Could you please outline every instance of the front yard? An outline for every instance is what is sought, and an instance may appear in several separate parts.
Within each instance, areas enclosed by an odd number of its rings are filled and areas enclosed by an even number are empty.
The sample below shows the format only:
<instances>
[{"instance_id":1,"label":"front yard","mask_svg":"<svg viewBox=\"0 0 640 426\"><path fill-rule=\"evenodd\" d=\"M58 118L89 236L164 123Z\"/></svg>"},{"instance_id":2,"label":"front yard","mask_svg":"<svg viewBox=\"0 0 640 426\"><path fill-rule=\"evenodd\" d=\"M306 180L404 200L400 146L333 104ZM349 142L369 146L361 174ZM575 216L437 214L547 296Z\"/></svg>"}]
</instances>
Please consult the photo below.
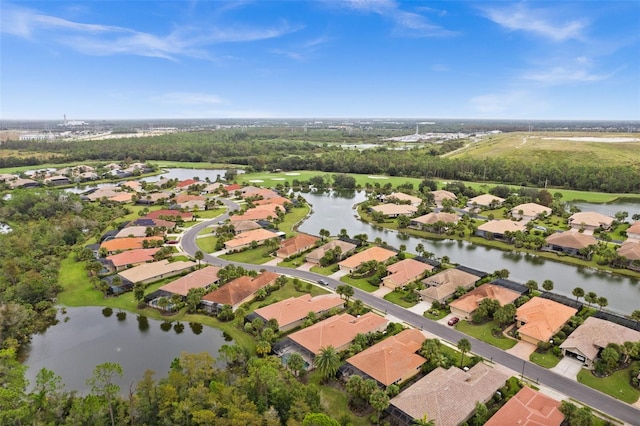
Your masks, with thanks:
<instances>
[{"instance_id":1,"label":"front yard","mask_svg":"<svg viewBox=\"0 0 640 426\"><path fill-rule=\"evenodd\" d=\"M629 367L625 369L617 371L610 376L601 378L594 376L590 370L582 369L578 374L577 381L625 402L631 404L635 403L640 397L640 390L631 386L630 381L630 372L632 368L640 366L640 361L636 361Z\"/></svg>"},{"instance_id":2,"label":"front yard","mask_svg":"<svg viewBox=\"0 0 640 426\"><path fill-rule=\"evenodd\" d=\"M310 268L311 272L312 272L327 276L331 275L336 272L339 271L339 266L336 264L335 264L324 267L317 265Z\"/></svg>"},{"instance_id":3,"label":"front yard","mask_svg":"<svg viewBox=\"0 0 640 426\"><path fill-rule=\"evenodd\" d=\"M496 327L498 327L498 323L494 321L491 321L481 325L475 325L465 321L460 321L455 327L457 330L490 344L504 350L510 349L517 344L516 340L511 339L504 337L494 337L492 330Z\"/></svg>"},{"instance_id":4,"label":"front yard","mask_svg":"<svg viewBox=\"0 0 640 426\"><path fill-rule=\"evenodd\" d=\"M373 285L368 282L368 278L363 278L355 279L347 275L341 278L340 280L350 285L358 288L369 293L373 292L380 287Z\"/></svg>"},{"instance_id":5,"label":"front yard","mask_svg":"<svg viewBox=\"0 0 640 426\"><path fill-rule=\"evenodd\" d=\"M544 368L552 368L556 366L560 362L560 358L556 357L550 350L545 353L539 353L535 351L530 355L529 360L534 363Z\"/></svg>"},{"instance_id":6,"label":"front yard","mask_svg":"<svg viewBox=\"0 0 640 426\"><path fill-rule=\"evenodd\" d=\"M254 249L249 249L241 252L230 254L224 254L219 257L223 259L244 263L257 264L257 265L266 263L274 258L269 254L273 249L266 246L260 246Z\"/></svg>"},{"instance_id":7,"label":"front yard","mask_svg":"<svg viewBox=\"0 0 640 426\"><path fill-rule=\"evenodd\" d=\"M398 305L403 307L408 308L415 306L418 302L417 298L414 298L414 301L408 302L405 298L409 294L414 293L404 290L400 291L393 291L384 296L384 299Z\"/></svg>"}]
</instances>

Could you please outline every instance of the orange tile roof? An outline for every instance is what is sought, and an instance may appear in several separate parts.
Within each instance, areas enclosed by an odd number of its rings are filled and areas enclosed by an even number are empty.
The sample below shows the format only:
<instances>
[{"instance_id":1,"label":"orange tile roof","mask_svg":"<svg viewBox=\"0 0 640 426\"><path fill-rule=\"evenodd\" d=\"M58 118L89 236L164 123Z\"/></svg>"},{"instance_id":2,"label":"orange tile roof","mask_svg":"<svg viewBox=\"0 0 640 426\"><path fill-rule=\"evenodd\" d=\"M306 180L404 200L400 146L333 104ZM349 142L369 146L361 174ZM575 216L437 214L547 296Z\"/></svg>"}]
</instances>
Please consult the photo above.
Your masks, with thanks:
<instances>
[{"instance_id":1,"label":"orange tile roof","mask_svg":"<svg viewBox=\"0 0 640 426\"><path fill-rule=\"evenodd\" d=\"M177 188L181 188L188 187L194 184L198 184L201 183L197 180L193 179L185 179L187 180L180 181L176 186Z\"/></svg>"},{"instance_id":2,"label":"orange tile roof","mask_svg":"<svg viewBox=\"0 0 640 426\"><path fill-rule=\"evenodd\" d=\"M257 206L261 205L270 204L274 204L278 205L283 206L287 203L291 203L291 200L287 198L278 196L278 197L271 198L253 201L253 204Z\"/></svg>"},{"instance_id":3,"label":"orange tile roof","mask_svg":"<svg viewBox=\"0 0 640 426\"><path fill-rule=\"evenodd\" d=\"M384 385L388 386L398 381L421 366L426 360L421 356L415 353L420 349L425 337L420 331L413 329L407 329L394 336L392 336L349 358L347 362Z\"/></svg>"},{"instance_id":4,"label":"orange tile roof","mask_svg":"<svg viewBox=\"0 0 640 426\"><path fill-rule=\"evenodd\" d=\"M513 425L522 426L559 426L564 419L564 416L559 410L561 403L530 388L525 386L485 423L485 426L509 426Z\"/></svg>"},{"instance_id":5,"label":"orange tile roof","mask_svg":"<svg viewBox=\"0 0 640 426\"><path fill-rule=\"evenodd\" d=\"M415 280L427 271L433 270L434 266L412 259L405 259L388 266L386 271L392 274L384 278L384 280L390 280L397 286L403 286Z\"/></svg>"},{"instance_id":6,"label":"orange tile roof","mask_svg":"<svg viewBox=\"0 0 640 426\"><path fill-rule=\"evenodd\" d=\"M189 212L182 212L179 210L170 210L164 209L166 210L159 210L150 212L144 216L145 218L160 219L162 215L162 217L181 217L184 221L189 221L193 219L193 213Z\"/></svg>"},{"instance_id":7,"label":"orange tile roof","mask_svg":"<svg viewBox=\"0 0 640 426\"><path fill-rule=\"evenodd\" d=\"M163 240L163 237L159 236L154 236L150 237L142 237L122 238L118 238L110 240L103 242L100 246L101 249L104 248L109 252L114 252L120 250L128 250L139 249L143 248L143 241L146 240L150 241L155 240Z\"/></svg>"},{"instance_id":8,"label":"orange tile roof","mask_svg":"<svg viewBox=\"0 0 640 426\"><path fill-rule=\"evenodd\" d=\"M397 254L393 251L376 246L355 254L344 260L338 264L347 268L353 269L368 261L375 260L379 262L385 262L395 256Z\"/></svg>"},{"instance_id":9,"label":"orange tile roof","mask_svg":"<svg viewBox=\"0 0 640 426\"><path fill-rule=\"evenodd\" d=\"M260 289L274 282L280 276L275 273L266 271L254 278L249 276L243 276L223 285L209 294L205 295L202 299L204 301L212 302L224 305L229 305L233 306L241 302L253 294Z\"/></svg>"},{"instance_id":10,"label":"orange tile roof","mask_svg":"<svg viewBox=\"0 0 640 426\"><path fill-rule=\"evenodd\" d=\"M254 207L247 210L242 214L238 215L234 215L230 217L231 222L236 222L242 220L264 220L270 218L277 218L277 211L280 210L285 211L282 207L276 204L267 204Z\"/></svg>"},{"instance_id":11,"label":"orange tile roof","mask_svg":"<svg viewBox=\"0 0 640 426\"><path fill-rule=\"evenodd\" d=\"M243 232L231 240L224 242L226 249L232 249L236 248L243 247L250 244L254 241L258 243L265 241L269 239L279 237L275 233L262 228L259 228Z\"/></svg>"},{"instance_id":12,"label":"orange tile roof","mask_svg":"<svg viewBox=\"0 0 640 426\"><path fill-rule=\"evenodd\" d=\"M237 184L232 184L225 186L224 189L229 192L233 192L234 191L239 190L243 187L241 185Z\"/></svg>"},{"instance_id":13,"label":"orange tile roof","mask_svg":"<svg viewBox=\"0 0 640 426\"><path fill-rule=\"evenodd\" d=\"M573 231L564 231L566 232L554 233L546 238L546 243L558 246L575 249L580 249L588 247L588 246L597 244L596 238L591 235Z\"/></svg>"},{"instance_id":14,"label":"orange tile roof","mask_svg":"<svg viewBox=\"0 0 640 426\"><path fill-rule=\"evenodd\" d=\"M133 198L134 193L124 192L123 193L119 193L109 198L110 201L121 203L131 202Z\"/></svg>"},{"instance_id":15,"label":"orange tile roof","mask_svg":"<svg viewBox=\"0 0 640 426\"><path fill-rule=\"evenodd\" d=\"M467 293L458 299L453 301L448 305L470 314L476 310L482 300L487 299L497 300L501 306L514 302L521 294L497 285L487 283Z\"/></svg>"},{"instance_id":16,"label":"orange tile roof","mask_svg":"<svg viewBox=\"0 0 640 426\"><path fill-rule=\"evenodd\" d=\"M204 201L207 199L203 196L198 195L182 194L178 194L175 198L174 200L176 204L180 204L185 203L191 201Z\"/></svg>"},{"instance_id":17,"label":"orange tile roof","mask_svg":"<svg viewBox=\"0 0 640 426\"><path fill-rule=\"evenodd\" d=\"M334 316L291 334L289 338L314 354L318 354L321 348L331 346L338 350L351 343L357 334L365 334L385 327L388 322L386 319L371 312L370 312L356 318L348 314L342 314Z\"/></svg>"},{"instance_id":18,"label":"orange tile roof","mask_svg":"<svg viewBox=\"0 0 640 426\"><path fill-rule=\"evenodd\" d=\"M111 261L113 265L117 268L123 266L130 265L152 261L154 260L153 255L161 248L152 248L148 249L136 249L127 251L109 256L106 259Z\"/></svg>"},{"instance_id":19,"label":"orange tile roof","mask_svg":"<svg viewBox=\"0 0 640 426\"><path fill-rule=\"evenodd\" d=\"M539 297L534 297L516 310L516 318L518 322L524 322L525 324L519 327L518 332L531 337L540 341L547 341L557 333L560 329L571 317L577 313L577 309L569 307L557 302Z\"/></svg>"},{"instance_id":20,"label":"orange tile roof","mask_svg":"<svg viewBox=\"0 0 640 426\"><path fill-rule=\"evenodd\" d=\"M312 297L309 293L296 298L292 297L256 310L255 313L266 320L273 319L277 320L280 327L285 327L289 325L305 318L309 312L319 313L337 307L344 305L344 300L336 294L329 294Z\"/></svg>"},{"instance_id":21,"label":"orange tile roof","mask_svg":"<svg viewBox=\"0 0 640 426\"><path fill-rule=\"evenodd\" d=\"M306 234L299 234L281 242L277 254L280 257L287 257L301 252L310 248L314 246L319 239L318 237L313 236Z\"/></svg>"},{"instance_id":22,"label":"orange tile roof","mask_svg":"<svg viewBox=\"0 0 640 426\"><path fill-rule=\"evenodd\" d=\"M218 281L219 280L218 275L219 267L211 266L206 267L195 271L177 279L159 288L159 290L163 290L174 294L178 294L186 297L190 289L197 288L204 288Z\"/></svg>"}]
</instances>

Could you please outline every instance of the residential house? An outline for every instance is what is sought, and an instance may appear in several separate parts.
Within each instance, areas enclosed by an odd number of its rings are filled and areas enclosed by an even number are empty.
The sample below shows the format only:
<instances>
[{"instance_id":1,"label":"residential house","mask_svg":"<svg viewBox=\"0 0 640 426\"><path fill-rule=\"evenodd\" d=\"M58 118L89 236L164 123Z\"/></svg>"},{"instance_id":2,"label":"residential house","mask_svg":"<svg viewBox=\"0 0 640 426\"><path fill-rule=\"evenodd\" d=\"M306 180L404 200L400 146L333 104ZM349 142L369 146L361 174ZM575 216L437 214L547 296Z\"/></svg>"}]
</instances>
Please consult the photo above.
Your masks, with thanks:
<instances>
[{"instance_id":1,"label":"residential house","mask_svg":"<svg viewBox=\"0 0 640 426\"><path fill-rule=\"evenodd\" d=\"M18 179L18 177L17 175L2 173L0 173L0 182L7 182L12 181Z\"/></svg>"},{"instance_id":2,"label":"residential house","mask_svg":"<svg viewBox=\"0 0 640 426\"><path fill-rule=\"evenodd\" d=\"M394 218L400 216L411 216L417 212L417 207L409 204L383 204L370 207L370 210L381 214L385 216L390 218Z\"/></svg>"},{"instance_id":3,"label":"residential house","mask_svg":"<svg viewBox=\"0 0 640 426\"><path fill-rule=\"evenodd\" d=\"M505 200L504 198L498 197L491 194L482 194L468 200L467 207L472 210L484 208L489 208L491 209L500 207Z\"/></svg>"},{"instance_id":4,"label":"residential house","mask_svg":"<svg viewBox=\"0 0 640 426\"><path fill-rule=\"evenodd\" d=\"M222 188L225 186L222 183L218 182L213 182L215 183L208 184L204 189L202 192L209 194L217 192Z\"/></svg>"},{"instance_id":5,"label":"residential house","mask_svg":"<svg viewBox=\"0 0 640 426\"><path fill-rule=\"evenodd\" d=\"M453 213L439 212L433 212L414 218L410 219L410 226L414 227L418 229L426 229L430 230L434 229L436 224L443 224L445 228L458 223L459 219L458 215ZM440 232L443 230L438 230L436 231Z\"/></svg>"},{"instance_id":6,"label":"residential house","mask_svg":"<svg viewBox=\"0 0 640 426\"><path fill-rule=\"evenodd\" d=\"M229 193L234 195L235 191L239 191L242 187L241 185L237 184L230 184L225 186L224 185L224 189Z\"/></svg>"},{"instance_id":7,"label":"residential house","mask_svg":"<svg viewBox=\"0 0 640 426\"><path fill-rule=\"evenodd\" d=\"M351 273L360 267L363 263L374 260L378 262L385 263L396 256L396 252L376 246L355 254L338 263L340 270L347 271Z\"/></svg>"},{"instance_id":8,"label":"residential house","mask_svg":"<svg viewBox=\"0 0 640 426\"><path fill-rule=\"evenodd\" d=\"M40 183L34 180L26 178L19 178L12 180L8 181L8 182L10 189L23 188L29 188L36 187L40 186Z\"/></svg>"},{"instance_id":9,"label":"residential house","mask_svg":"<svg viewBox=\"0 0 640 426\"><path fill-rule=\"evenodd\" d=\"M141 226L129 226L122 229L116 234L114 238L140 237L145 237L147 236L146 232L149 227Z\"/></svg>"},{"instance_id":10,"label":"residential house","mask_svg":"<svg viewBox=\"0 0 640 426\"><path fill-rule=\"evenodd\" d=\"M148 249L138 249L125 251L120 253L105 257L113 266L114 271L119 271L144 263L151 262L155 260L153 256L161 249L159 248L152 248Z\"/></svg>"},{"instance_id":11,"label":"residential house","mask_svg":"<svg viewBox=\"0 0 640 426\"><path fill-rule=\"evenodd\" d=\"M90 201L98 201L102 199L108 199L112 197L116 196L122 193L118 187L114 185L108 185L99 188L89 193L84 194L83 197Z\"/></svg>"},{"instance_id":12,"label":"residential house","mask_svg":"<svg viewBox=\"0 0 640 426\"><path fill-rule=\"evenodd\" d=\"M574 330L560 346L563 352L563 355L577 359L589 368L594 368L594 363L602 349L606 348L611 342L622 346L625 342L640 342L640 332L606 320L592 317L588 317L581 325Z\"/></svg>"},{"instance_id":13,"label":"residential house","mask_svg":"<svg viewBox=\"0 0 640 426\"><path fill-rule=\"evenodd\" d=\"M276 257L283 259L300 254L314 247L319 238L317 237L306 234L298 234L290 238L281 241L279 248L276 252Z\"/></svg>"},{"instance_id":14,"label":"residential house","mask_svg":"<svg viewBox=\"0 0 640 426\"><path fill-rule=\"evenodd\" d=\"M353 252L357 247L357 245L352 243L340 240L333 240L313 250L306 256L305 260L310 263L319 264L321 260L329 250L333 250L339 247L341 252L341 254L338 260L340 260L344 258Z\"/></svg>"},{"instance_id":15,"label":"residential house","mask_svg":"<svg viewBox=\"0 0 640 426\"><path fill-rule=\"evenodd\" d=\"M255 277L243 276L229 282L221 286L212 292L206 295L202 299L202 303L208 312L217 312L225 305L231 306L234 312L243 304L253 300L257 291L274 283L280 274L266 271Z\"/></svg>"},{"instance_id":16,"label":"residential house","mask_svg":"<svg viewBox=\"0 0 640 426\"><path fill-rule=\"evenodd\" d=\"M121 204L129 203L133 201L134 194L129 192L120 192L113 196L108 198L108 201Z\"/></svg>"},{"instance_id":17,"label":"residential house","mask_svg":"<svg viewBox=\"0 0 640 426\"><path fill-rule=\"evenodd\" d=\"M161 236L153 236L149 237L142 237L120 238L116 238L105 241L100 244L100 249L105 249L108 254L113 254L122 251L138 249L143 249L145 245L144 241L153 242L158 241L162 241L165 239Z\"/></svg>"},{"instance_id":18,"label":"residential house","mask_svg":"<svg viewBox=\"0 0 640 426\"><path fill-rule=\"evenodd\" d=\"M512 303L522 295L520 293L497 285L486 283L470 291L456 300L452 301L449 305L452 314L466 320L471 319L473 314L480 304L485 299L497 300L501 306Z\"/></svg>"},{"instance_id":19,"label":"residential house","mask_svg":"<svg viewBox=\"0 0 640 426\"><path fill-rule=\"evenodd\" d=\"M511 241L511 237L507 238L504 234L519 232L526 232L526 227L524 223L510 220L491 220L477 227L476 235L489 239L495 239Z\"/></svg>"},{"instance_id":20,"label":"residential house","mask_svg":"<svg viewBox=\"0 0 640 426\"><path fill-rule=\"evenodd\" d=\"M525 223L538 218L542 214L546 215L550 215L552 211L551 208L543 206L539 204L535 203L524 203L526 204L521 204L512 208L510 212L512 217L516 219L521 220Z\"/></svg>"},{"instance_id":21,"label":"residential house","mask_svg":"<svg viewBox=\"0 0 640 426\"><path fill-rule=\"evenodd\" d=\"M595 212L579 212L569 216L568 222L571 229L583 231L590 234L597 229L608 230L610 229L613 222L614 222L614 218L606 215Z\"/></svg>"},{"instance_id":22,"label":"residential house","mask_svg":"<svg viewBox=\"0 0 640 426\"><path fill-rule=\"evenodd\" d=\"M270 189L264 188L256 188L249 190L250 187L247 187L243 192L243 198L260 198L264 200L275 198L281 198L280 194Z\"/></svg>"},{"instance_id":23,"label":"residential house","mask_svg":"<svg viewBox=\"0 0 640 426\"><path fill-rule=\"evenodd\" d=\"M131 180L133 181L128 181L121 184L121 187L132 190L135 192L139 192L142 191L142 185L139 181Z\"/></svg>"},{"instance_id":24,"label":"residential house","mask_svg":"<svg viewBox=\"0 0 640 426\"><path fill-rule=\"evenodd\" d=\"M422 199L418 197L413 196L400 192L394 192L384 197L385 201L391 203L398 202L403 203L407 203L413 206L417 207L422 203Z\"/></svg>"},{"instance_id":25,"label":"residential house","mask_svg":"<svg viewBox=\"0 0 640 426\"><path fill-rule=\"evenodd\" d=\"M433 270L434 266L412 259L404 259L387 267L388 275L382 279L382 286L393 289L399 287L403 287L423 277L425 273Z\"/></svg>"},{"instance_id":26,"label":"residential house","mask_svg":"<svg viewBox=\"0 0 640 426\"><path fill-rule=\"evenodd\" d=\"M162 219L179 222L178 218L185 222L190 222L194 220L193 213L191 212L183 212L179 210L161 210L153 211L149 213L144 216L145 218L158 219Z\"/></svg>"},{"instance_id":27,"label":"residential house","mask_svg":"<svg viewBox=\"0 0 640 426\"><path fill-rule=\"evenodd\" d=\"M218 274L220 268L213 266L206 266L177 279L159 288L159 290L168 292L168 293L180 295L184 298L188 295L189 290L201 288L207 290L214 284L219 281Z\"/></svg>"},{"instance_id":28,"label":"residential house","mask_svg":"<svg viewBox=\"0 0 640 426\"><path fill-rule=\"evenodd\" d=\"M321 316L335 308L340 309L344 307L344 300L337 294L332 293L313 297L308 293L299 297L292 297L255 310L254 312L255 316L261 318L266 322L274 318L278 323L280 331L287 332L300 326L309 313L312 312L318 316Z\"/></svg>"},{"instance_id":29,"label":"residential house","mask_svg":"<svg viewBox=\"0 0 640 426\"><path fill-rule=\"evenodd\" d=\"M120 277L124 280L134 283L140 282L143 283L150 283L162 279L175 276L190 271L197 266L197 263L190 261L180 261L170 262L166 259L157 262L145 263L139 265L119 272Z\"/></svg>"},{"instance_id":30,"label":"residential house","mask_svg":"<svg viewBox=\"0 0 640 426\"><path fill-rule=\"evenodd\" d=\"M453 193L449 191L443 190L437 190L429 192L433 195L434 201L437 207L442 207L444 199L445 200L450 200L455 201L457 200L457 196Z\"/></svg>"},{"instance_id":31,"label":"residential house","mask_svg":"<svg viewBox=\"0 0 640 426\"><path fill-rule=\"evenodd\" d=\"M640 241L640 221L638 221L633 223L630 227L626 229L626 232L628 240Z\"/></svg>"},{"instance_id":32,"label":"residential house","mask_svg":"<svg viewBox=\"0 0 640 426\"><path fill-rule=\"evenodd\" d=\"M584 233L578 232L574 230L555 233L547 237L545 240L548 244L543 248L548 251L552 251L566 254L574 256L580 256L580 250L587 248L589 246L597 244L597 240L591 235Z\"/></svg>"},{"instance_id":33,"label":"residential house","mask_svg":"<svg viewBox=\"0 0 640 426\"><path fill-rule=\"evenodd\" d=\"M245 220L250 220L254 221L263 220L271 220L278 217L278 211L286 212L282 206L275 204L266 204L254 207L247 210L243 214L234 215L230 217L231 222L235 222Z\"/></svg>"},{"instance_id":34,"label":"residential house","mask_svg":"<svg viewBox=\"0 0 640 426\"><path fill-rule=\"evenodd\" d=\"M423 279L422 283L428 287L419 291L422 300L431 303L435 301L443 303L454 295L458 286L467 290L473 287L480 278L476 275L457 269L446 269L438 273Z\"/></svg>"},{"instance_id":35,"label":"residential house","mask_svg":"<svg viewBox=\"0 0 640 426\"><path fill-rule=\"evenodd\" d=\"M167 230L171 230L175 228L176 224L175 222L165 220L161 219L154 219L144 217L146 218L139 218L131 222L130 226L158 227L163 227Z\"/></svg>"},{"instance_id":36,"label":"residential house","mask_svg":"<svg viewBox=\"0 0 640 426\"><path fill-rule=\"evenodd\" d=\"M284 197L279 196L277 197L271 198L252 201L255 206L257 206L269 204L278 205L283 207L287 204L291 204L292 200L289 199Z\"/></svg>"},{"instance_id":37,"label":"residential house","mask_svg":"<svg viewBox=\"0 0 640 426\"><path fill-rule=\"evenodd\" d=\"M168 201L170 194L165 192L152 192L144 194L140 194L136 202L137 204L146 205L162 204ZM166 214L170 210L161 210Z\"/></svg>"},{"instance_id":38,"label":"residential house","mask_svg":"<svg viewBox=\"0 0 640 426\"><path fill-rule=\"evenodd\" d=\"M536 345L540 342L547 342L568 322L571 317L577 313L577 309L562 304L551 300L538 297L534 297L521 306L516 311L516 320L520 339Z\"/></svg>"},{"instance_id":39,"label":"residential house","mask_svg":"<svg viewBox=\"0 0 640 426\"><path fill-rule=\"evenodd\" d=\"M224 243L226 251L237 251L247 247L250 247L254 242L259 245L264 244L268 240L274 238L279 238L279 235L275 233L262 228L244 232L238 235L234 238Z\"/></svg>"},{"instance_id":40,"label":"residential house","mask_svg":"<svg viewBox=\"0 0 640 426\"><path fill-rule=\"evenodd\" d=\"M179 208L187 210L194 210L196 209L202 211L206 210L206 198L200 195L178 194L173 201Z\"/></svg>"},{"instance_id":41,"label":"residential house","mask_svg":"<svg viewBox=\"0 0 640 426\"><path fill-rule=\"evenodd\" d=\"M640 240L627 240L621 244L621 245L616 251L618 255L624 257L627 261L627 268L634 270L640 270Z\"/></svg>"},{"instance_id":42,"label":"residential house","mask_svg":"<svg viewBox=\"0 0 640 426\"><path fill-rule=\"evenodd\" d=\"M308 327L302 329L289 335L288 339L296 344L302 351L303 358L311 359L320 353L321 349L331 346L337 351L341 351L348 348L357 334L366 334L384 330L388 324L388 320L372 312L356 317L349 314L342 314L333 316Z\"/></svg>"},{"instance_id":43,"label":"residential house","mask_svg":"<svg viewBox=\"0 0 640 426\"><path fill-rule=\"evenodd\" d=\"M487 403L505 383L509 376L501 371L480 362L467 371L452 367L447 370L439 367L404 390L390 401L390 405L387 410L400 425L413 425L415 421L421 419L425 416L439 426L457 426L466 422L475 412L477 402Z\"/></svg>"},{"instance_id":44,"label":"residential house","mask_svg":"<svg viewBox=\"0 0 640 426\"><path fill-rule=\"evenodd\" d=\"M564 416L559 410L561 403L525 385L520 391L506 402L485 424L485 426L503 426L507 425L528 426L560 426L564 420Z\"/></svg>"},{"instance_id":45,"label":"residential house","mask_svg":"<svg viewBox=\"0 0 640 426\"><path fill-rule=\"evenodd\" d=\"M54 186L61 185L68 185L71 183L70 179L66 176L59 175L55 175L44 179L43 182L46 185Z\"/></svg>"},{"instance_id":46,"label":"residential house","mask_svg":"<svg viewBox=\"0 0 640 426\"><path fill-rule=\"evenodd\" d=\"M396 335L389 337L346 360L347 366L355 369L355 373L375 380L386 388L392 384L399 385L419 373L421 367L426 360L415 352L421 349L425 336L419 331L415 329L406 329Z\"/></svg>"},{"instance_id":47,"label":"residential house","mask_svg":"<svg viewBox=\"0 0 640 426\"><path fill-rule=\"evenodd\" d=\"M259 224L253 221L247 220L242 220L240 221L234 222L233 225L234 233L237 235L251 230L260 229L261 227Z\"/></svg>"},{"instance_id":48,"label":"residential house","mask_svg":"<svg viewBox=\"0 0 640 426\"><path fill-rule=\"evenodd\" d=\"M203 183L195 179L187 179L181 181L177 183L176 188L181 189L189 189L190 186L195 185L201 184Z\"/></svg>"}]
</instances>

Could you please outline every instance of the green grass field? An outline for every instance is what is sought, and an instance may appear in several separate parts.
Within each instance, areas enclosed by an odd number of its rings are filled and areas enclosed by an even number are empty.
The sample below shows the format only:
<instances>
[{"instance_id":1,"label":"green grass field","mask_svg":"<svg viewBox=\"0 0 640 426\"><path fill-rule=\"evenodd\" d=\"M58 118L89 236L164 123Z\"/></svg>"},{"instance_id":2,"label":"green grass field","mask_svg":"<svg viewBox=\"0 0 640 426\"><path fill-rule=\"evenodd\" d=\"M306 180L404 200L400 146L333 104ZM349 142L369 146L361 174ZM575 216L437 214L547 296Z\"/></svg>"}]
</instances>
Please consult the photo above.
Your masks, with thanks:
<instances>
[{"instance_id":1,"label":"green grass field","mask_svg":"<svg viewBox=\"0 0 640 426\"><path fill-rule=\"evenodd\" d=\"M309 291L297 291L293 285L292 279L288 279L286 284L281 288L273 292L262 301L255 301L250 303L247 313L252 312L260 307L266 306L292 297L298 297L308 293L314 296L320 295L329 293L326 290L316 285L312 285Z\"/></svg>"},{"instance_id":2,"label":"green grass field","mask_svg":"<svg viewBox=\"0 0 640 426\"><path fill-rule=\"evenodd\" d=\"M326 267L322 267L318 265L314 266L310 269L312 272L327 276L331 275L339 270L339 266L337 264L333 264Z\"/></svg>"},{"instance_id":3,"label":"green grass field","mask_svg":"<svg viewBox=\"0 0 640 426\"><path fill-rule=\"evenodd\" d=\"M196 213L199 218L204 219L212 219L217 217L224 213L227 210L224 208L218 208L214 209L202 211L199 211Z\"/></svg>"},{"instance_id":4,"label":"green grass field","mask_svg":"<svg viewBox=\"0 0 640 426\"><path fill-rule=\"evenodd\" d=\"M405 293L403 292L399 292L393 291L384 296L384 299L400 306L407 308L409 308L416 305L418 303L416 302L408 302L402 299Z\"/></svg>"},{"instance_id":5,"label":"green grass field","mask_svg":"<svg viewBox=\"0 0 640 426\"><path fill-rule=\"evenodd\" d=\"M277 229L281 231L286 233L287 237L293 236L298 233L292 229L298 224L308 215L310 211L310 207L306 204L305 206L296 208L291 208L289 212L284 216L284 221L277 225Z\"/></svg>"},{"instance_id":6,"label":"green grass field","mask_svg":"<svg viewBox=\"0 0 640 426\"><path fill-rule=\"evenodd\" d=\"M218 238L214 236L209 236L207 237L197 238L196 243L200 250L201 250L206 253L211 253L215 251L215 249Z\"/></svg>"},{"instance_id":7,"label":"green grass field","mask_svg":"<svg viewBox=\"0 0 640 426\"><path fill-rule=\"evenodd\" d=\"M490 344L504 350L509 349L516 345L517 341L505 337L501 338L496 338L492 333L492 329L498 325L494 320L481 325L474 325L466 321L460 321L455 327L457 330Z\"/></svg>"},{"instance_id":8,"label":"green grass field","mask_svg":"<svg viewBox=\"0 0 640 426\"><path fill-rule=\"evenodd\" d=\"M542 367L547 368L552 368L556 366L559 362L560 358L556 357L551 351L546 352L548 353L543 354L536 352L534 352L530 355L529 360L534 363Z\"/></svg>"},{"instance_id":9,"label":"green grass field","mask_svg":"<svg viewBox=\"0 0 640 426\"><path fill-rule=\"evenodd\" d=\"M635 403L640 397L640 390L631 386L629 382L629 378L631 369L640 365L640 361L636 361L630 367L616 372L610 376L602 378L598 378L592 374L590 370L582 369L578 374L577 378L579 382L625 402L631 404Z\"/></svg>"},{"instance_id":10,"label":"green grass field","mask_svg":"<svg viewBox=\"0 0 640 426\"><path fill-rule=\"evenodd\" d=\"M267 254L271 249L264 246L260 246L254 249L249 249L238 253L228 254L221 255L220 258L233 261L254 264L263 264L275 258Z\"/></svg>"},{"instance_id":11,"label":"green grass field","mask_svg":"<svg viewBox=\"0 0 640 426\"><path fill-rule=\"evenodd\" d=\"M358 288L362 290L370 293L380 288L371 284L367 282L367 278L354 279L347 275L340 278L341 281Z\"/></svg>"}]
</instances>

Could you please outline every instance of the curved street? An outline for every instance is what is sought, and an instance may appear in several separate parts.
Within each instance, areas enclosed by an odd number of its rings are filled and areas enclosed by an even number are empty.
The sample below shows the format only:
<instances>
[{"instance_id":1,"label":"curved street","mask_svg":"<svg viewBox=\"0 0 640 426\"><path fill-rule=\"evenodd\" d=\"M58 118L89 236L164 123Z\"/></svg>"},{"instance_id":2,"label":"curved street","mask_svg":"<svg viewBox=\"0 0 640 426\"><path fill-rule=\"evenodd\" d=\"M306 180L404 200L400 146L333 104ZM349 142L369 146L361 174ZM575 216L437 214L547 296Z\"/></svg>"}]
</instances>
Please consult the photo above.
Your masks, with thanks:
<instances>
[{"instance_id":1,"label":"curved street","mask_svg":"<svg viewBox=\"0 0 640 426\"><path fill-rule=\"evenodd\" d=\"M462 338L468 339L472 347L472 353L508 368L542 385L581 402L590 407L633 425L640 424L640 411L634 407L575 381L515 356L500 349L446 326L409 311L399 306L354 287L354 296L365 304L377 310L388 314L407 324L428 332L455 345ZM316 283L321 278L326 280L332 289L345 283L316 273L283 267L247 264L224 260L205 253L203 261L216 266L224 266L230 264L238 265L250 270L266 270ZM184 233L180 244L185 253L194 256L199 249L196 243L196 238L200 230L220 220L225 220L230 216L226 213L220 217L194 225ZM238 209L239 205L232 201L220 198L230 211Z\"/></svg>"}]
</instances>

